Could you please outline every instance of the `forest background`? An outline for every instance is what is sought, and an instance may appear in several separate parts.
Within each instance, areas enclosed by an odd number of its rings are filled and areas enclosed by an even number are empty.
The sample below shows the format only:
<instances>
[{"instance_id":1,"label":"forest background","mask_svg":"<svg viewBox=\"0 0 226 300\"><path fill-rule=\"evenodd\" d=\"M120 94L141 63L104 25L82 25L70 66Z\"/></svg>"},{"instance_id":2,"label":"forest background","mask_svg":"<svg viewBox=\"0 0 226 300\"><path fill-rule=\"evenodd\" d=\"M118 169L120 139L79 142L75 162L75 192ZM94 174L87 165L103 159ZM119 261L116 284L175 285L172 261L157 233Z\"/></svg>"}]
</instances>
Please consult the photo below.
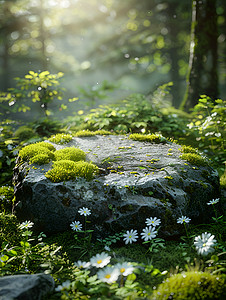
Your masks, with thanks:
<instances>
[{"instance_id":1,"label":"forest background","mask_svg":"<svg viewBox=\"0 0 226 300\"><path fill-rule=\"evenodd\" d=\"M226 55L226 3L222 0L185 1L169 0L136 1L102 0L0 0L0 90L5 93L10 88L15 88L16 84L14 78L23 77L31 70L39 73L47 70L51 73L65 73L61 84L66 88L60 107L56 108L54 102L55 115L60 118L96 107L100 104L115 102L132 93L142 93L148 96L159 86L168 82L172 83L169 101L175 108L184 107L187 111L196 104L200 95L205 94L215 99L219 97L224 98L226 92L225 77ZM32 104L33 109L18 117L30 120L41 110L40 104ZM80 100L69 104L67 98L73 99L77 96ZM15 102L10 101L11 111ZM192 99L187 99L189 92ZM5 114L8 109L4 108Z\"/></svg>"}]
</instances>

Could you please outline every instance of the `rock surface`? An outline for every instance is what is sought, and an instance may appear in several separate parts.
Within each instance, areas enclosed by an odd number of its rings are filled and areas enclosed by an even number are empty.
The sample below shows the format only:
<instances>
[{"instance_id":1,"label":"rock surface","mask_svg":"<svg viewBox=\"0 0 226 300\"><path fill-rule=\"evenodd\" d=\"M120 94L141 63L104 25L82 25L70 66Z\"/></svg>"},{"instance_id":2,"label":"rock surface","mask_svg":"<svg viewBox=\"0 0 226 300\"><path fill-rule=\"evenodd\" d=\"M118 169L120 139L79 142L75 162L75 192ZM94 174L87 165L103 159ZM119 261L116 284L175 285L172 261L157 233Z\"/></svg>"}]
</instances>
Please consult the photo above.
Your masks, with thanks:
<instances>
[{"instance_id":1,"label":"rock surface","mask_svg":"<svg viewBox=\"0 0 226 300\"><path fill-rule=\"evenodd\" d=\"M54 286L54 282L53 278L49 275L43 274L34 274L30 275L17 275L0 277L0 300L13 300L15 299L20 300L41 300L44 295L53 290Z\"/></svg>"},{"instance_id":2,"label":"rock surface","mask_svg":"<svg viewBox=\"0 0 226 300\"><path fill-rule=\"evenodd\" d=\"M176 222L177 218L183 215L191 218L192 223L208 222L212 214L212 210L206 203L214 198L219 197L219 181L218 174L210 167L194 166L180 158L179 145L173 143L155 144L130 140L127 136L97 136L87 137L74 137L72 141L65 145L53 145L58 149L66 147L78 147L87 153L87 159L98 165L101 173L89 182L80 178L73 181L54 183L45 177L45 173L51 168L51 163L42 166L34 165L28 171L28 166L24 165L17 167L14 178L16 183L15 188L16 204L15 211L19 219L34 221L36 229L49 233L63 231L70 228L71 221L79 220L84 224L84 217L78 214L78 208L85 207L91 209L91 215L87 218L91 221L89 229L94 229L94 233L102 236L119 231L133 229L142 230L145 226L145 220L149 217L156 217L161 218L161 225L160 234L164 237L180 234L184 227Z\"/></svg>"}]
</instances>

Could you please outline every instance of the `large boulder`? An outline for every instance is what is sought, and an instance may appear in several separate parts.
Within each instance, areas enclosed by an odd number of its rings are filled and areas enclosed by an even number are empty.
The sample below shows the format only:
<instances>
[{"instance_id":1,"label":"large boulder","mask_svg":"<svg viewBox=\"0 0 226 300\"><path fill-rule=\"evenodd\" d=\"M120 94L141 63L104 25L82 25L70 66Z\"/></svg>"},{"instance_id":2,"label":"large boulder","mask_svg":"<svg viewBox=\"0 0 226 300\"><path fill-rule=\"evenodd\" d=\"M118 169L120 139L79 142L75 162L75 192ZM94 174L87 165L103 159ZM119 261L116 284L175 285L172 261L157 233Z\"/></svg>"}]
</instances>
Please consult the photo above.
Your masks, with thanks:
<instances>
[{"instance_id":1,"label":"large boulder","mask_svg":"<svg viewBox=\"0 0 226 300\"><path fill-rule=\"evenodd\" d=\"M15 299L20 300L39 300L43 298L43 296L52 291L53 291L55 283L53 278L49 275L40 273L41 274L23 275L17 275L0 277L0 300L13 300Z\"/></svg>"},{"instance_id":2,"label":"large boulder","mask_svg":"<svg viewBox=\"0 0 226 300\"><path fill-rule=\"evenodd\" d=\"M195 166L180 158L181 152L177 149L181 147L174 143L157 144L146 142L134 141L125 136L103 136L98 135L86 137L75 137L66 145L53 145L58 149L75 146L86 152L86 159L96 164L100 169L100 174L90 181L79 178L69 181L54 183L45 177L45 173L52 167L52 163L41 165L30 165L26 163L15 167L15 188L16 204L15 211L19 219L33 221L36 229L49 233L59 232L68 229L71 222L76 220L85 221L78 213L79 208L86 207L91 210L89 229L94 229L94 233L101 236L114 232L131 229L136 229L140 230L145 227L145 220L149 217L157 217L161 219L161 225L160 234L164 237L178 235L183 228L176 220L183 215L191 218L192 223L209 222L212 212L211 207L207 205L207 202L219 196L219 180L217 172L208 166Z\"/></svg>"}]
</instances>

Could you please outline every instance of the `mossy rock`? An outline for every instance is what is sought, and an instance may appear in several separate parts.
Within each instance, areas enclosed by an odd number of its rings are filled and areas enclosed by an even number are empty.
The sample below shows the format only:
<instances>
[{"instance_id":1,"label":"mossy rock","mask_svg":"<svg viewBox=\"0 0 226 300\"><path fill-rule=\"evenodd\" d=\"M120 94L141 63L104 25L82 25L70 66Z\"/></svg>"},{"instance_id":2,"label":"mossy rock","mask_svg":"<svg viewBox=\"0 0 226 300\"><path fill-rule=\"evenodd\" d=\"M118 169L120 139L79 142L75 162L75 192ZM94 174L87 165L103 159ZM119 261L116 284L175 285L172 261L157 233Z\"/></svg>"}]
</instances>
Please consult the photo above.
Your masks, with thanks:
<instances>
[{"instance_id":1,"label":"mossy rock","mask_svg":"<svg viewBox=\"0 0 226 300\"><path fill-rule=\"evenodd\" d=\"M154 292L151 298L153 300L164 300L168 299L181 300L194 300L198 299L203 300L225 299L226 288L225 283L225 278L220 275L213 275L207 272L189 271L191 272L185 272L178 274L174 275L166 280L161 284L158 287Z\"/></svg>"}]
</instances>

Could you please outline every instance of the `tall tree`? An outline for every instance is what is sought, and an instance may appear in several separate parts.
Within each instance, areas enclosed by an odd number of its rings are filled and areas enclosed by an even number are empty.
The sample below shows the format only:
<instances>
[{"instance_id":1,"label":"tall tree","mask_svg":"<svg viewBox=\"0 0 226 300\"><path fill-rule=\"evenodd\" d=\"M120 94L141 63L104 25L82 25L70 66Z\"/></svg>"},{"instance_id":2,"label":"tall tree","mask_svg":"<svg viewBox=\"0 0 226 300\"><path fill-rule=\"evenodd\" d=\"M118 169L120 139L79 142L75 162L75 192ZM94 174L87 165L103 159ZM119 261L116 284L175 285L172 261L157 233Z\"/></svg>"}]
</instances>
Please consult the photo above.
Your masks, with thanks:
<instances>
[{"instance_id":1,"label":"tall tree","mask_svg":"<svg viewBox=\"0 0 226 300\"><path fill-rule=\"evenodd\" d=\"M181 107L188 111L197 104L200 95L205 94L214 99L218 97L218 73L217 68L218 52L217 54L218 46L218 41L217 43L218 35L217 17L216 8L216 0L203 0L199 1L193 1L192 8L192 21L191 38L190 51L189 70L187 80L187 87L185 96Z\"/></svg>"}]
</instances>

